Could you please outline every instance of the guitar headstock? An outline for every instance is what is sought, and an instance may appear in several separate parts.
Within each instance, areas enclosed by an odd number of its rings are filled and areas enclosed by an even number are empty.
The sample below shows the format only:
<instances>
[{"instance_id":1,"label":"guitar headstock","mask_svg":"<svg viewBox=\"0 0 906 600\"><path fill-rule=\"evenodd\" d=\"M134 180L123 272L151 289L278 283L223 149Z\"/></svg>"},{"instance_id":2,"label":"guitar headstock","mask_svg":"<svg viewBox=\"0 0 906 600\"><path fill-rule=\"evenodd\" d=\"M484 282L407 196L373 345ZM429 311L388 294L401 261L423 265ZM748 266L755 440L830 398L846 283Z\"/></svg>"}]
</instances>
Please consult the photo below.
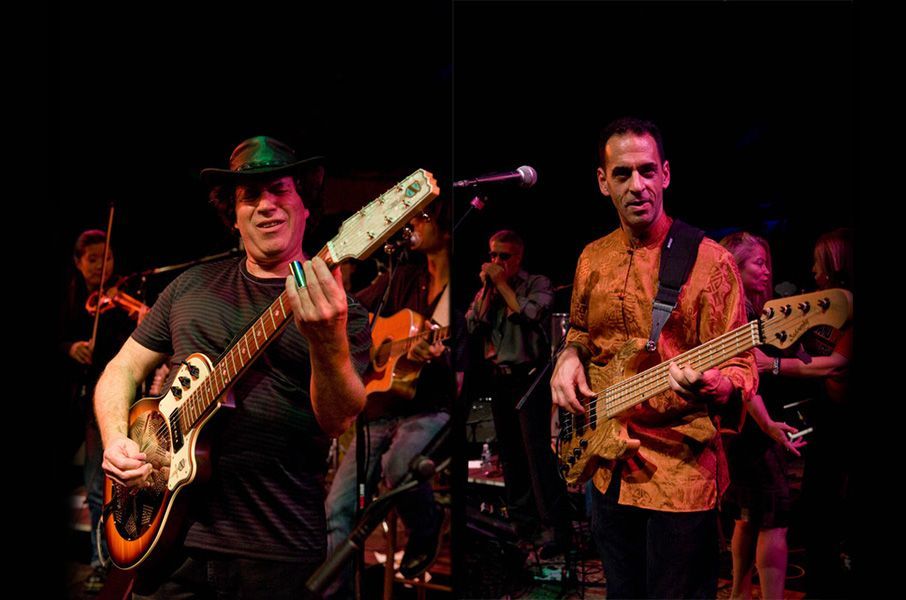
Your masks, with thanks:
<instances>
[{"instance_id":1,"label":"guitar headstock","mask_svg":"<svg viewBox=\"0 0 906 600\"><path fill-rule=\"evenodd\" d=\"M850 292L839 288L834 288L805 294L772 300L765 303L762 316L758 319L761 344L768 344L782 349L790 346L803 334L808 330L819 325L826 325L839 328L852 318L852 296Z\"/></svg>"},{"instance_id":2,"label":"guitar headstock","mask_svg":"<svg viewBox=\"0 0 906 600\"><path fill-rule=\"evenodd\" d=\"M331 261L335 264L350 258L364 259L407 223L439 195L438 185L430 172L419 169L351 216L343 222L338 233L326 246Z\"/></svg>"}]
</instances>

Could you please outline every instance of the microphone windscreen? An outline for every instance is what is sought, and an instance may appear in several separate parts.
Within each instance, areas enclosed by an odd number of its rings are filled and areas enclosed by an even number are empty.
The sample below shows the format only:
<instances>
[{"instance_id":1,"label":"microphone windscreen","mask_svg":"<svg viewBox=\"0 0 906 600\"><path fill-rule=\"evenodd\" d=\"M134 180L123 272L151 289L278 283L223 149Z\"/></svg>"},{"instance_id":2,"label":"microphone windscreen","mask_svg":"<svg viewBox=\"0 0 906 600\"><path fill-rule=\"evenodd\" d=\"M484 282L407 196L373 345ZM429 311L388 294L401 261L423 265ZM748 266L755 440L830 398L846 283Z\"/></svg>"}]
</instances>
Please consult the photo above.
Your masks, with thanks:
<instances>
[{"instance_id":1,"label":"microphone windscreen","mask_svg":"<svg viewBox=\"0 0 906 600\"><path fill-rule=\"evenodd\" d=\"M525 165L518 168L517 171L522 175L522 179L520 183L520 187L528 188L532 187L537 181L537 173L531 166Z\"/></svg>"}]
</instances>

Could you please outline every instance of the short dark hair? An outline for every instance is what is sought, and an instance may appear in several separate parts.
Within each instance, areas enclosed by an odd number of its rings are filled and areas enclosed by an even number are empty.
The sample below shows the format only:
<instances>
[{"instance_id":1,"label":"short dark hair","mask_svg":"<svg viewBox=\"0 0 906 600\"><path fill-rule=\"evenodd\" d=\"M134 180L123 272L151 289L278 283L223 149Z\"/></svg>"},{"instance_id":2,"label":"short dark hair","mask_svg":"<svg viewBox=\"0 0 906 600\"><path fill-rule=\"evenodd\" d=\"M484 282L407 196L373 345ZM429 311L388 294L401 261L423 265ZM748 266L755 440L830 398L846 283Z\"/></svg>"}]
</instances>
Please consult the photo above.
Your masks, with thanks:
<instances>
[{"instance_id":1,"label":"short dark hair","mask_svg":"<svg viewBox=\"0 0 906 600\"><path fill-rule=\"evenodd\" d=\"M74 245L73 252L73 256L75 260L79 260L84 254L88 246L100 243L105 243L106 239L106 231L95 229L90 229L82 232L78 237Z\"/></svg>"},{"instance_id":2,"label":"short dark hair","mask_svg":"<svg viewBox=\"0 0 906 600\"><path fill-rule=\"evenodd\" d=\"M654 122L640 118L627 116L616 119L602 129L599 139L598 153L600 166L605 167L605 147L609 139L616 135L623 135L630 133L637 135L642 135L647 134L652 136L656 143L661 164L665 161L665 155L662 135L658 127Z\"/></svg>"},{"instance_id":3,"label":"short dark hair","mask_svg":"<svg viewBox=\"0 0 906 600\"><path fill-rule=\"evenodd\" d=\"M524 240L514 231L505 229L496 232L490 237L489 242L509 243L519 247L520 252L524 252Z\"/></svg>"},{"instance_id":4,"label":"short dark hair","mask_svg":"<svg viewBox=\"0 0 906 600\"><path fill-rule=\"evenodd\" d=\"M308 220L308 229L313 230L321 212L324 171L322 167L317 166L292 176L296 191L302 199L303 203L310 213ZM209 201L213 204L226 227L231 231L236 222L235 195L236 185L245 180L240 180L236 182L224 183L212 187L209 193ZM286 174L270 174L272 175L253 177L258 181L266 181L283 178Z\"/></svg>"}]
</instances>

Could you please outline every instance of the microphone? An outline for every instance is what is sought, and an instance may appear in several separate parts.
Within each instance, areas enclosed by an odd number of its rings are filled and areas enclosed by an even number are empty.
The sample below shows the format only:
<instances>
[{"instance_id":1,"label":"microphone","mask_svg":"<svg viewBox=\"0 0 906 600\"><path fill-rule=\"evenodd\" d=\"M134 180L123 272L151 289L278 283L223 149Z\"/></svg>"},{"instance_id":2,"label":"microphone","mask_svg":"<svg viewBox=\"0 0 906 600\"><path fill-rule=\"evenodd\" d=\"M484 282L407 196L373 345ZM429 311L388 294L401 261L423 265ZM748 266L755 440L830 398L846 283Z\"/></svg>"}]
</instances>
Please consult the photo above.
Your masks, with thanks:
<instances>
[{"instance_id":1,"label":"microphone","mask_svg":"<svg viewBox=\"0 0 906 600\"><path fill-rule=\"evenodd\" d=\"M421 237L418 233L413 231L407 236L404 229L403 237L397 240L385 243L384 252L387 254L392 254L400 249L411 249L416 247L421 241Z\"/></svg>"},{"instance_id":2,"label":"microphone","mask_svg":"<svg viewBox=\"0 0 906 600\"><path fill-rule=\"evenodd\" d=\"M537 181L537 172L530 166L524 165L513 171L487 174L471 179L465 179L453 182L453 188L469 187L487 183L517 182L520 187L527 188L532 187Z\"/></svg>"}]
</instances>

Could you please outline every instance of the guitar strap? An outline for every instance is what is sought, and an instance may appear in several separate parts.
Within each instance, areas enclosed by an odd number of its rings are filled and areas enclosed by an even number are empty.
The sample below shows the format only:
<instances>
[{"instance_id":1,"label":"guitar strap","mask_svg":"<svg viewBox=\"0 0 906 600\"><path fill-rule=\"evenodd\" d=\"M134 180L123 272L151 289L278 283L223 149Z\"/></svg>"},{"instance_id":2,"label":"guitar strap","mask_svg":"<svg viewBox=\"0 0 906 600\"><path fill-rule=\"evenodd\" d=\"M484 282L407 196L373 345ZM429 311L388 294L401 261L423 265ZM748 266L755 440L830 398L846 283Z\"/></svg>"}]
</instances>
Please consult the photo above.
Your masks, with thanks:
<instances>
[{"instance_id":1,"label":"guitar strap","mask_svg":"<svg viewBox=\"0 0 906 600\"><path fill-rule=\"evenodd\" d=\"M646 349L650 352L655 351L661 331L676 306L681 287L687 279L696 260L699 246L704 234L703 230L693 227L675 218L672 224L662 247L659 274L659 287L653 304L652 327Z\"/></svg>"},{"instance_id":2,"label":"guitar strap","mask_svg":"<svg viewBox=\"0 0 906 600\"><path fill-rule=\"evenodd\" d=\"M450 286L446 285L443 291L437 300L431 316L431 320L443 327L449 326L450 316L450 291Z\"/></svg>"}]
</instances>

